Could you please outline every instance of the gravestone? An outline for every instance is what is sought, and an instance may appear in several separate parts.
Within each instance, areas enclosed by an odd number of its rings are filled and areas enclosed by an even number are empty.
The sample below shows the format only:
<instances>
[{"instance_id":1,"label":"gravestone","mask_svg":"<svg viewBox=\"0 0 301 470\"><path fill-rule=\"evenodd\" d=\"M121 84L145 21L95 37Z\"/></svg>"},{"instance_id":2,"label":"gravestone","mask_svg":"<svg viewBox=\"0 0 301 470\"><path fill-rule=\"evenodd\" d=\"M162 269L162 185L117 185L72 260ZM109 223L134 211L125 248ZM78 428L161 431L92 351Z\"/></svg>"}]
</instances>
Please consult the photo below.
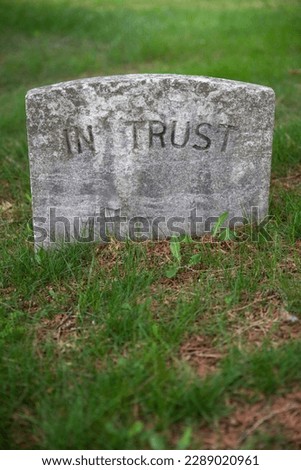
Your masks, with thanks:
<instances>
[{"instance_id":1,"label":"gravestone","mask_svg":"<svg viewBox=\"0 0 301 470\"><path fill-rule=\"evenodd\" d=\"M274 93L272 89L257 85L207 77L172 75L127 75L78 80L30 90L26 96L28 137L35 238L36 247L56 244L60 241L107 241L107 234L114 234L117 238L154 239L187 233L193 236L204 234L222 213L228 212L228 223L232 224L244 220L256 208L259 221L267 215L274 116Z\"/></svg>"}]
</instances>

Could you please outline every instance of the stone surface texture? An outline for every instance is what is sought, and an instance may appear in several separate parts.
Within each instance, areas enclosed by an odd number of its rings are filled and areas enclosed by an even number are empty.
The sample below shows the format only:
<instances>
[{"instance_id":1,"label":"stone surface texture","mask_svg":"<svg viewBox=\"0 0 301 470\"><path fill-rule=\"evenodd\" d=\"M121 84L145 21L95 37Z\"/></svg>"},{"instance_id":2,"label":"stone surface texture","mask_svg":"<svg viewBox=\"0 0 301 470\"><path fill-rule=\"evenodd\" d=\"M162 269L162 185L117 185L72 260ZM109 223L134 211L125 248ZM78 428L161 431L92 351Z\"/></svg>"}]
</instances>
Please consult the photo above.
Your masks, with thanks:
<instances>
[{"instance_id":1,"label":"stone surface texture","mask_svg":"<svg viewBox=\"0 0 301 470\"><path fill-rule=\"evenodd\" d=\"M189 217L194 209L203 222L196 224L194 236L204 233L206 219L228 212L230 218L249 214L252 206L258 208L260 220L267 215L275 99L273 90L263 86L207 77L172 75L125 75L78 80L30 90L26 98L28 139L36 246L50 244L50 208L55 209L55 217L68 217L72 241L74 234L74 219L80 220L81 228L91 218L95 218L106 209L112 214L121 209L121 216L127 217L127 222L122 222L122 231L126 233L130 218L141 217L151 221L159 217L165 218L159 225L159 237L166 237L174 234L167 225L167 220L178 217L185 221L173 224L182 226L187 233L191 232ZM64 233L64 225L57 219L54 232L59 236Z\"/></svg>"}]
</instances>

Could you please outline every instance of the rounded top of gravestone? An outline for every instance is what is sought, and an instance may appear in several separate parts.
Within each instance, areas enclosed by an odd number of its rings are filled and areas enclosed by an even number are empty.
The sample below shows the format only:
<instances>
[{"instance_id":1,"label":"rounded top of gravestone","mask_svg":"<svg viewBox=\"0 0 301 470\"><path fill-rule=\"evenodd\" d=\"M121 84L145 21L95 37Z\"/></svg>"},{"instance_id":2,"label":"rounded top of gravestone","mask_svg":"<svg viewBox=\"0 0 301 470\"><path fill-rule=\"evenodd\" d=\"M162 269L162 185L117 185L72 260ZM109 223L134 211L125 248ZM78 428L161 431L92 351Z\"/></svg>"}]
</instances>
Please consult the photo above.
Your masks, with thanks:
<instances>
[{"instance_id":1,"label":"rounded top of gravestone","mask_svg":"<svg viewBox=\"0 0 301 470\"><path fill-rule=\"evenodd\" d=\"M246 88L251 91L266 91L274 95L274 92L272 88L262 85L227 79L204 76L173 74L126 74L124 75L100 76L96 77L86 78L62 82L32 89L27 92L27 97L38 94L42 94L53 90L70 88L68 87L82 88L86 86L92 86L101 83L105 85L120 84L124 86L126 83L145 84L160 82L161 83L167 82L175 86L180 86L186 83L202 84L203 86L210 85L224 89L232 90ZM208 93L210 93L210 89L208 89Z\"/></svg>"}]
</instances>

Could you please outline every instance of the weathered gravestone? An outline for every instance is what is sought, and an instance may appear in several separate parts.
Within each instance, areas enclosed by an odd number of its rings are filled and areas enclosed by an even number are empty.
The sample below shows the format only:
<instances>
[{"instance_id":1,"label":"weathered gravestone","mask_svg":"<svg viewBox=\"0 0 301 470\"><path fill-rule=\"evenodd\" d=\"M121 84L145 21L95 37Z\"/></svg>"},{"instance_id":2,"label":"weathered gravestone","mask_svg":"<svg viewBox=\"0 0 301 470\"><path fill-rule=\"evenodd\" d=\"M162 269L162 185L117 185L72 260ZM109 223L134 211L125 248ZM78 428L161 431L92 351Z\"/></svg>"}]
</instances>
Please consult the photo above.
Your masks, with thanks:
<instances>
[{"instance_id":1,"label":"weathered gravestone","mask_svg":"<svg viewBox=\"0 0 301 470\"><path fill-rule=\"evenodd\" d=\"M232 225L241 220L255 208L261 221L267 213L274 111L274 92L271 88L239 82L205 77L169 75L129 75L84 79L31 90L27 95L27 119L35 238L36 246L48 246L61 241L81 241L104 240L109 232L120 238L160 238L185 233L199 235L209 230L218 216L227 211Z\"/></svg>"}]
</instances>

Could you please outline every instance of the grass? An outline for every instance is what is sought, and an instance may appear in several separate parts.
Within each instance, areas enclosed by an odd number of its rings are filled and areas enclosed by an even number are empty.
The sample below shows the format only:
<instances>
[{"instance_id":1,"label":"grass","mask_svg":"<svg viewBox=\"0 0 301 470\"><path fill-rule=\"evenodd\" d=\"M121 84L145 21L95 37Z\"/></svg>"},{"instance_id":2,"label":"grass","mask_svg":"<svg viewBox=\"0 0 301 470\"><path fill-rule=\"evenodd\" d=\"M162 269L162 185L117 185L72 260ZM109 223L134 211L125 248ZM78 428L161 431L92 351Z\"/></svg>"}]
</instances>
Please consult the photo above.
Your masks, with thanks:
<instances>
[{"instance_id":1,"label":"grass","mask_svg":"<svg viewBox=\"0 0 301 470\"><path fill-rule=\"evenodd\" d=\"M300 418L301 296L301 208L300 31L301 9L297 1L263 0L180 1L160 0L90 0L82 1L2 0L0 4L0 133L0 238L0 448L5 449L113 449L268 448L295 449L301 447L301 438L297 423ZM198 74L221 77L263 84L275 88L277 103L270 207L269 242L259 235L257 242L220 241L217 236L194 242L181 242L177 250L168 243L112 243L104 248L93 245L68 246L57 252L34 252L31 241L31 209L25 125L24 95L30 88L81 77L137 72Z\"/></svg>"}]
</instances>

